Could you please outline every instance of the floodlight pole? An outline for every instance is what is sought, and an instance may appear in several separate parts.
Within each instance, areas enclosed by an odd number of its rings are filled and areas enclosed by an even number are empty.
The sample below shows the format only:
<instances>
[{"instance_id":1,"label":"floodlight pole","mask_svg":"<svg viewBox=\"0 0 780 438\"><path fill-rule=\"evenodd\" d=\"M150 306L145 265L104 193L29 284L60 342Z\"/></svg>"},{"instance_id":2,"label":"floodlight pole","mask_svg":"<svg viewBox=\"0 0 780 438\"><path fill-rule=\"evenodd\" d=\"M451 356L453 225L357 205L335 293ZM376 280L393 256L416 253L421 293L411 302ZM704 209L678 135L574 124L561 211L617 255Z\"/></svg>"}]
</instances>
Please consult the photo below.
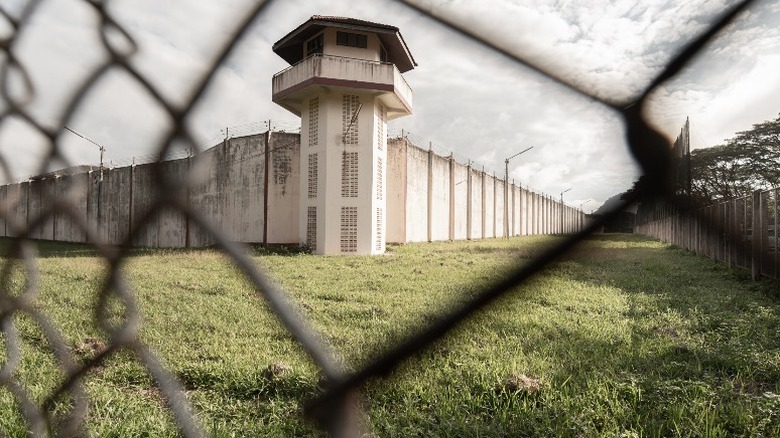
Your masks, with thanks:
<instances>
[{"instance_id":1,"label":"floodlight pole","mask_svg":"<svg viewBox=\"0 0 780 438\"><path fill-rule=\"evenodd\" d=\"M560 203L563 204L563 194L571 190L572 190L572 188L568 188L560 193Z\"/></svg>"},{"instance_id":2,"label":"floodlight pole","mask_svg":"<svg viewBox=\"0 0 780 438\"><path fill-rule=\"evenodd\" d=\"M92 140L85 136L79 133L67 126L64 126L65 129L87 141L95 145L99 148L100 154L100 181L103 182L103 168L104 170L103 162L105 147Z\"/></svg>"},{"instance_id":3,"label":"floodlight pole","mask_svg":"<svg viewBox=\"0 0 780 438\"><path fill-rule=\"evenodd\" d=\"M518 153L515 154L505 159L505 180L504 184L505 188L504 193L504 237L509 238L509 215L508 211L509 193L508 165L510 160L534 148L531 146Z\"/></svg>"},{"instance_id":4,"label":"floodlight pole","mask_svg":"<svg viewBox=\"0 0 780 438\"><path fill-rule=\"evenodd\" d=\"M560 213L561 218L560 221L561 225L560 229L561 233L563 233L565 222L564 224L564 220L563 207L564 207L563 194L571 190L572 190L572 188L568 188L560 193L560 207L561 215Z\"/></svg>"}]
</instances>

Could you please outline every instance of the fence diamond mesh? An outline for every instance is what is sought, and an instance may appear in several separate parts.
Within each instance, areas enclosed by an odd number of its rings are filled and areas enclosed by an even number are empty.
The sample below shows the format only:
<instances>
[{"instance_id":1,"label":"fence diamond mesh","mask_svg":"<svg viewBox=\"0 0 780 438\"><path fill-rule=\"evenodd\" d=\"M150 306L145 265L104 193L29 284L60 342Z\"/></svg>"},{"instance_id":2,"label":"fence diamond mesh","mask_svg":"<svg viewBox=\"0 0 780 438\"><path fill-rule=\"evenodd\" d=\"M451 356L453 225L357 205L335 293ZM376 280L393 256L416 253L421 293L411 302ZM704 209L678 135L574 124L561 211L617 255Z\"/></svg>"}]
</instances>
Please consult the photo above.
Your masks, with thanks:
<instances>
[{"instance_id":1,"label":"fence diamond mesh","mask_svg":"<svg viewBox=\"0 0 780 438\"><path fill-rule=\"evenodd\" d=\"M303 414L316 421L327 432L336 436L360 434L353 395L371 378L383 376L448 333L454 327L533 276L618 214L625 206L642 198L659 196L682 210L687 206L675 198L668 182L671 169L670 142L649 124L644 111L648 96L662 83L676 75L722 29L752 2L744 1L724 12L721 18L698 38L690 42L636 98L624 101L609 99L571 83L557 72L549 70L472 32L469 28L450 21L412 1L399 2L474 41L486 50L494 51L617 113L625 126L626 146L644 173L644 185L618 207L554 247L473 295L472 299L430 323L354 372L346 372L334 358L334 352L299 312L287 294L268 279L243 250L183 200L190 178L172 178L161 168L154 175L158 189L151 204L120 246L103 245L98 231L81 217L67 195L58 197L24 225L13 220L8 199L0 200L3 218L15 237L0 274L0 327L5 354L0 370L0 385L13 395L32 435L78 435L84 433L90 401L84 383L86 375L120 350L131 351L150 373L183 436L199 436L203 434L180 382L163 366L161 361L139 337L139 308L131 286L120 268L136 235L141 232L150 218L164 210L174 209L211 236L213 241L247 277L260 297L321 370L327 385L322 395L306 402ZM3 107L0 123L21 122L47 142L45 157L37 166L41 174L53 167L69 164L61 145L66 125L77 113L88 95L110 71L119 70L134 80L172 123L157 144L155 154L159 159L174 156L181 143L196 148L198 142L186 123L226 60L255 23L267 19L272 0L256 3L233 28L232 34L205 71L193 78L189 93L172 101L132 59L137 47L133 33L113 17L109 1L82 1L98 14L100 41L108 57L92 68L86 80L71 92L59 111L56 124L42 124L29 108L36 98L30 68L17 57L15 48L24 42L25 29L48 0L30 0L17 12L0 5L0 12L9 29L3 37L1 75ZM42 224L56 215L68 216L105 261L106 279L96 296L96 322L110 341L85 363L78 362L58 329L35 302L41 276L35 264L36 247L32 240ZM32 320L44 332L45 340L61 369L61 384L40 402L15 376L25 352L16 321L21 315ZM689 219L720 233L730 231L706 215L691 211ZM739 218L747 200L737 200L730 208L742 228L749 219ZM744 241L742 234L734 234L731 243L736 264L742 263L736 251ZM7 177L13 174L7 155L0 155L0 168ZM776 257L773 245L767 248L768 257ZM21 286L15 279L21 272L24 280ZM120 317L116 315L117 303L122 310Z\"/></svg>"}]
</instances>

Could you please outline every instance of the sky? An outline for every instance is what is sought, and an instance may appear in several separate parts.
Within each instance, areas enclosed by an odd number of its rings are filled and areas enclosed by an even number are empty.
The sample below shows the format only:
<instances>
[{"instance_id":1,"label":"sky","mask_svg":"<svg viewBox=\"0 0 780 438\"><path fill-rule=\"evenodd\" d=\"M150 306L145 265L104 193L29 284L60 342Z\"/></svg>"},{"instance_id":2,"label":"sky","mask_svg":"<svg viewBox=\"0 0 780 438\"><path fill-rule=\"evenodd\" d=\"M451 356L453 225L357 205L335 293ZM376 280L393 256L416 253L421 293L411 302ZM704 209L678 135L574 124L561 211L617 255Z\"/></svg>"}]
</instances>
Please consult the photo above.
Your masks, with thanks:
<instances>
[{"instance_id":1,"label":"sky","mask_svg":"<svg viewBox=\"0 0 780 438\"><path fill-rule=\"evenodd\" d=\"M565 202L592 211L609 197L629 188L639 173L623 141L623 127L613 111L554 82L393 0L278 0L270 4L224 62L185 121L202 149L217 143L229 126L233 135L265 131L268 119L276 129L296 130L300 119L271 102L271 77L288 65L271 50L272 44L313 15L347 16L398 26L419 67L404 74L414 93L413 115L390 122L390 133L406 132L423 147L431 141L436 151L472 160L501 176L505 158L532 146L531 150L509 161L510 179L556 197L566 189ZM636 97L685 43L705 29L734 0L662 1L595 0L586 2L543 0L415 0L415 4L494 42L510 53L528 59L603 98L623 101ZM63 123L106 149L105 164L120 166L147 159L171 125L168 115L132 75L115 65L94 81L68 121L62 117L75 91L111 56L102 42L99 15L85 0L42 0L15 38L11 51L29 77L34 94L25 86L18 69L8 68L8 56L0 57L7 98L0 98L0 108L7 109L10 101L23 102L25 111L39 124L53 127ZM780 2L759 1L708 45L706 51L679 75L654 92L647 112L656 127L673 140L689 116L693 148L712 147L757 123L778 117L780 106ZM208 1L106 0L106 10L138 47L127 59L176 109L184 104L235 28L256 2L249 0ZM15 180L37 173L49 143L23 120L14 116L0 120L0 152L13 171L6 179ZM78 164L99 164L98 147L66 131L56 141L66 160L48 164L47 171ZM103 34L116 53L129 54L132 44L120 32L108 27ZM1 7L17 18L28 0L0 0ZM5 38L14 33L10 24L0 18L0 34Z\"/></svg>"}]
</instances>

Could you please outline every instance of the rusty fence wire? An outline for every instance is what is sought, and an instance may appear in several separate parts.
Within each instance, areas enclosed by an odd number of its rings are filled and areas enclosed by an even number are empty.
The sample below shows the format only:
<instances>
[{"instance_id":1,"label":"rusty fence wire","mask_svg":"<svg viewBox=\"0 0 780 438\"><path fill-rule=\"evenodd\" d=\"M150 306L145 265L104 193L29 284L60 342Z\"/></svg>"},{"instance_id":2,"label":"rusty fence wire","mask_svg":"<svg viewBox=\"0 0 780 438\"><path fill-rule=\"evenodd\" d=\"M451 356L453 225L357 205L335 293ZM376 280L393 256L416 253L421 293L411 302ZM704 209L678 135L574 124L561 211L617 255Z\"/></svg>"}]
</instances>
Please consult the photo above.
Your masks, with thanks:
<instances>
[{"instance_id":1,"label":"rusty fence wire","mask_svg":"<svg viewBox=\"0 0 780 438\"><path fill-rule=\"evenodd\" d=\"M346 372L335 360L330 346L324 344L309 322L299 314L287 294L272 283L243 250L182 201L189 179L173 180L160 173L156 177L158 189L154 203L126 239L129 244L147 220L163 209L175 209L212 236L218 247L232 259L281 322L321 370L327 384L323 394L305 402L304 414L335 437L360 433L355 414L354 395L369 379L386 375L404 361L425 349L472 315L535 275L615 216L625 207L643 198L660 196L681 208L688 208L674 197L668 183L671 166L670 142L648 123L645 112L648 96L662 83L675 76L722 29L752 2L744 1L725 11L709 29L685 46L637 98L623 101L606 99L523 57L507 50L471 30L409 0L398 2L480 45L551 79L560 85L605 106L619 116L626 130L626 145L645 175L642 186L624 203L564 241L474 294L472 299L430 323L354 372ZM106 266L106 279L97 296L96 322L111 341L87 363L78 363L58 330L36 304L39 276L35 266L35 246L29 239L37 228L54 215L68 215L93 243L100 239L64 196L27 224L7 223L16 234L0 274L0 326L5 354L0 370L0 385L14 396L33 436L83 434L89 402L83 382L87 373L120 350L133 352L153 378L183 436L201 436L203 432L179 382L139 337L139 310L135 295L119 268L128 251L128 245L112 246L94 244ZM0 67L0 80L3 103L0 125L11 120L20 121L46 139L49 148L39 166L42 174L53 165L68 163L60 146L66 123L76 115L85 97L109 71L118 70L132 78L170 119L171 126L157 145L156 154L161 159L171 154L176 144L198 145L186 123L223 64L252 27L266 16L273 1L257 2L233 27L232 34L203 73L193 80L188 94L173 102L131 60L138 47L131 32L113 17L107 1L82 0L98 14L101 43L108 56L91 70L88 78L71 92L53 126L39 122L28 107L36 97L28 69L15 53L26 27L46 0L31 0L24 3L20 13L13 13L5 6L0 6L0 14L9 29L2 38L3 61ZM22 314L40 326L62 370L62 383L40 403L14 376L24 353L15 318ZM728 231L718 220L694 211L689 220L717 232ZM21 292L11 287L13 275L21 265L25 279ZM12 175L7 155L0 155L0 169L6 176ZM119 301L125 310L123 319L111 318L113 306ZM7 202L0 200L0 213L9 221ZM67 400L68 409L54 409L61 400ZM730 236L733 242L740 242L740 236ZM761 248L771 255L774 247Z\"/></svg>"},{"instance_id":2,"label":"rusty fence wire","mask_svg":"<svg viewBox=\"0 0 780 438\"><path fill-rule=\"evenodd\" d=\"M776 279L780 278L780 258L777 251L778 199L780 187L764 191L756 191L752 195L726 200L691 211L679 211L671 205L655 210L648 216L637 218L636 232L668 242L707 257L750 271L753 279L763 276Z\"/></svg>"}]
</instances>

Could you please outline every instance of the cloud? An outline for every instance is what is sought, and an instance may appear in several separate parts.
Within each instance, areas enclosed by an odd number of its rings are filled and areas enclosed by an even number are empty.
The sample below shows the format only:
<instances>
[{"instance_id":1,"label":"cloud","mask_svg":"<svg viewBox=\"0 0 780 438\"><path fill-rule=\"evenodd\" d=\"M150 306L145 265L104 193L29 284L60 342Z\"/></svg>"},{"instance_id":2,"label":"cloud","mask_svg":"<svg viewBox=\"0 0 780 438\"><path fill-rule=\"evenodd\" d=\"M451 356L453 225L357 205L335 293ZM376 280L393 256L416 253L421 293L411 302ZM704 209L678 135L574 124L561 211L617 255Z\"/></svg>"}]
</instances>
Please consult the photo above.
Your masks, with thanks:
<instances>
[{"instance_id":1,"label":"cloud","mask_svg":"<svg viewBox=\"0 0 780 438\"><path fill-rule=\"evenodd\" d=\"M630 186L638 171L624 144L623 129L615 113L458 34L396 2L379 0L360 2L313 0L275 1L233 51L187 119L187 125L198 138L219 136L220 128L270 120L287 127L300 121L270 101L271 76L287 66L271 49L271 44L314 14L351 16L398 26L420 66L405 75L415 94L414 115L391 122L391 129L411 131L419 138L503 172L504 158L532 145L534 149L510 162L510 176L552 195L572 185L571 200L593 199L594 206ZM703 30L730 1L669 2L652 0L640 3L599 0L588 3L496 0L488 6L477 0L419 1L506 49L558 72L561 76L602 96L618 100L636 96L688 40ZM780 10L775 3L760 3L709 46L707 53L655 94L650 111L660 130L674 137L688 114L700 129L701 144L708 145L778 113L775 103L765 97L780 93L778 75L780 48ZM108 10L138 43L139 51L130 60L165 98L181 107L243 15L255 3L251 0L167 2L152 0L119 0L107 3ZM42 124L57 125L64 104L77 86L108 56L101 44L94 9L77 0L45 1L26 26L14 51L32 75L38 95L29 110ZM115 68L94 85L69 124L108 148L107 160L124 161L149 153L157 139L170 127L165 113L132 78ZM22 144L38 145L12 155L19 173L30 172L46 143L21 122L7 119L0 127L3 149ZM95 146L65 133L60 144L71 163L98 163Z\"/></svg>"}]
</instances>

